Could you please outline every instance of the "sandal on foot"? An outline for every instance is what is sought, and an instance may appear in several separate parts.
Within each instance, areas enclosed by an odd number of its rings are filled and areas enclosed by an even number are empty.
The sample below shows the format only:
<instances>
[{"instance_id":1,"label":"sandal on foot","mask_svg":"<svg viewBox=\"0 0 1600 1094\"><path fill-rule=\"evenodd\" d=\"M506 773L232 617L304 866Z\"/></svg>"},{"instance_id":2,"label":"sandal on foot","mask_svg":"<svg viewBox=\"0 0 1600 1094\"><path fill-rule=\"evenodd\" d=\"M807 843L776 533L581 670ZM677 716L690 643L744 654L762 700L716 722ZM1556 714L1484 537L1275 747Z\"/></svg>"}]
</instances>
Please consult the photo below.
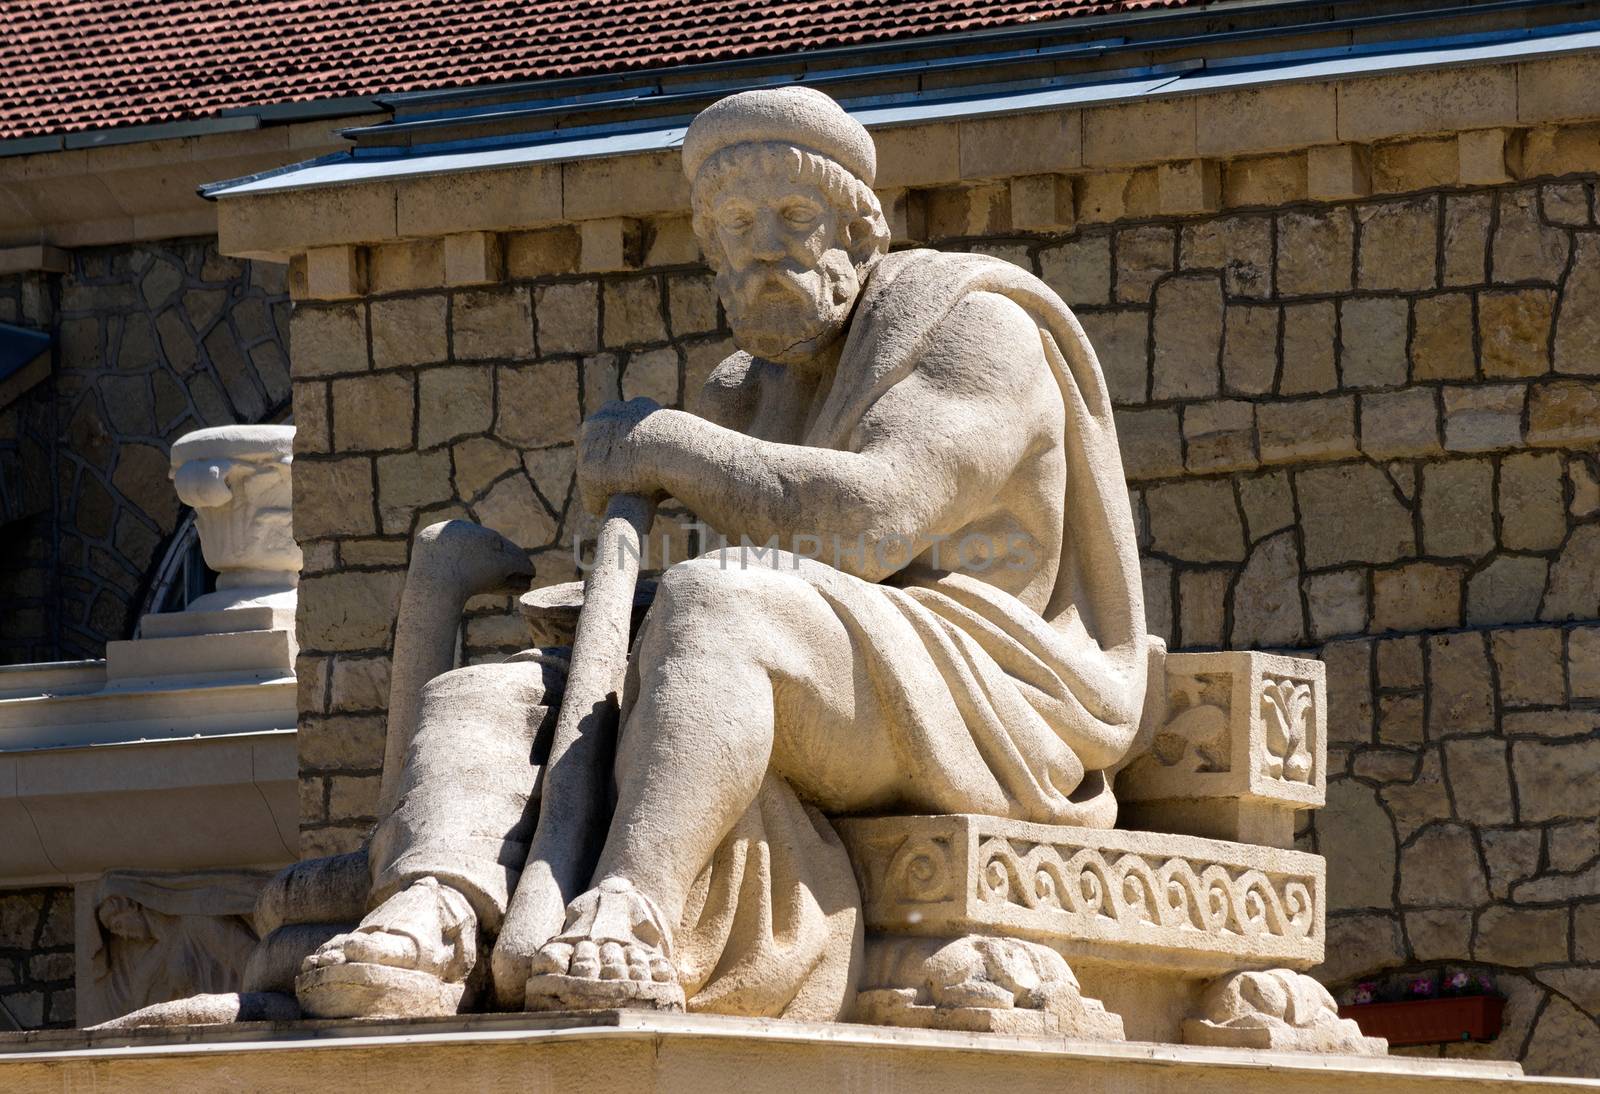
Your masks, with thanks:
<instances>
[{"instance_id":1,"label":"sandal on foot","mask_svg":"<svg viewBox=\"0 0 1600 1094\"><path fill-rule=\"evenodd\" d=\"M390 897L370 913L352 935L384 934L409 941L421 963L428 954L437 971L366 961L341 960L326 964L318 958L340 939L332 940L308 958L295 982L296 996L306 1014L315 1017L419 1017L457 1014L471 1004L480 967L475 915L463 895L430 877L423 878ZM437 923L439 941L417 933L417 924ZM450 951L442 961L437 959L440 947Z\"/></svg>"}]
</instances>

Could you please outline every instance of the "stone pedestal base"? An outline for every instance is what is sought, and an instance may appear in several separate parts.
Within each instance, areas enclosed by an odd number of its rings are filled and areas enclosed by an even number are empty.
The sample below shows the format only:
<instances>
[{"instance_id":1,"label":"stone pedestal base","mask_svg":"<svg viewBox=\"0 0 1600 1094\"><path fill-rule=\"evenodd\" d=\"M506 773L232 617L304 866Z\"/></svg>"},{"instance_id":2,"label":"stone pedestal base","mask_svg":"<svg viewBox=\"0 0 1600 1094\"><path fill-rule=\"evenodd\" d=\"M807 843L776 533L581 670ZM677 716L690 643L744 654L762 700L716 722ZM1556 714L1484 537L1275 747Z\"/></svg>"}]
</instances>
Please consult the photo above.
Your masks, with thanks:
<instances>
[{"instance_id":1,"label":"stone pedestal base","mask_svg":"<svg viewBox=\"0 0 1600 1094\"><path fill-rule=\"evenodd\" d=\"M71 1032L0 1034L0 1089L12 1094L91 1089L123 1092L240 1089L257 1092L337 1090L344 1094L388 1094L411 1090L500 1090L642 1094L657 1092L769 1091L998 1090L1011 1094L1180 1090L1187 1094L1285 1094L1349 1092L1440 1094L1600 1092L1600 1081L1524 1079L1517 1064L1316 1055L1127 1042L1094 1044L1046 1038L661 1014L634 1011L567 1016L489 1015L416 1020L256 1023L122 1034Z\"/></svg>"},{"instance_id":2,"label":"stone pedestal base","mask_svg":"<svg viewBox=\"0 0 1600 1094\"><path fill-rule=\"evenodd\" d=\"M1094 1015L1043 1014L1037 1003L1018 1003L1032 1014L963 1016L930 1013L918 960L954 939L985 936L1047 947L1066 961L1073 978L1070 995L1120 1019L1121 1035L1138 1041L1183 1041L1183 1021L1195 1015L1203 993L1216 978L1243 970L1312 968L1324 959L1325 867L1319 855L1174 834L1049 826L985 816L945 815L844 819L834 822L861 882L867 932L861 1003L870 1019L894 1024L1018 1033L1053 1032L1082 1036L1111 1036ZM898 1001L887 993L914 988L917 997Z\"/></svg>"}]
</instances>

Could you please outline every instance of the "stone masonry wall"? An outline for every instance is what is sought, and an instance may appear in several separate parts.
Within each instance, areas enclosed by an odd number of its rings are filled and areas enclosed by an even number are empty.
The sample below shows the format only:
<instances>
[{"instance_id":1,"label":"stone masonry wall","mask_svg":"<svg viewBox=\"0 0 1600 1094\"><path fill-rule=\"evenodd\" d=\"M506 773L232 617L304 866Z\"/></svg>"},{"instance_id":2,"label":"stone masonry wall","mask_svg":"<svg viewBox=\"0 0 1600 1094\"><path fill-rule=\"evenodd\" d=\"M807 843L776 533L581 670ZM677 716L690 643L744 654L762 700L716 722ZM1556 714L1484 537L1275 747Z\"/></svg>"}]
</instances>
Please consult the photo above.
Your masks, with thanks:
<instances>
[{"instance_id":1,"label":"stone masonry wall","mask_svg":"<svg viewBox=\"0 0 1600 1094\"><path fill-rule=\"evenodd\" d=\"M6 618L0 629L0 663L48 657L52 652L54 571L52 546L55 519L53 509L52 438L57 434L51 401L25 397L0 407L0 602L6 605ZM0 277L0 322L37 330L51 330L54 324L55 301L50 280L41 274Z\"/></svg>"},{"instance_id":2,"label":"stone masonry wall","mask_svg":"<svg viewBox=\"0 0 1600 1094\"><path fill-rule=\"evenodd\" d=\"M72 1027L75 1023L74 957L73 950L73 890L69 887L0 891L0 1010L0 1029L14 1028L5 1022L7 1016L20 1028Z\"/></svg>"},{"instance_id":3,"label":"stone masonry wall","mask_svg":"<svg viewBox=\"0 0 1600 1094\"><path fill-rule=\"evenodd\" d=\"M182 513L167 476L169 444L184 433L204 426L272 420L286 412L289 393L285 269L269 263L248 263L220 256L211 240L76 250L67 274L0 278L0 320L51 331L56 337L53 375L0 410L0 601L9 613L0 632L0 663L102 656L106 640L128 637Z\"/></svg>"},{"instance_id":4,"label":"stone masonry wall","mask_svg":"<svg viewBox=\"0 0 1600 1094\"><path fill-rule=\"evenodd\" d=\"M989 251L1037 272L1074 306L1098 349L1113 393L1144 553L1149 626L1180 648L1275 647L1327 658L1330 676L1330 802L1303 839L1329 858L1329 982L1338 987L1383 970L1487 969L1510 997L1505 1034L1488 1046L1450 1046L1449 1053L1524 1058L1530 1069L1600 1075L1600 796L1592 787L1600 756L1600 246L1591 178L1545 184L1419 192L1401 197L1089 225L1067 234L935 238L939 247ZM655 266L634 274L578 277L560 232L505 237L506 278L493 286L448 290L374 252L368 298L295 306L296 526L308 557L299 610L303 854L354 847L374 818L390 645L410 535L428 522L459 514L497 528L536 552L541 583L572 577L567 543L587 530L572 497L573 430L605 398L643 394L676 406L731 346L708 278L698 265ZM467 627L468 644L488 656L526 641L517 619L484 603Z\"/></svg>"}]
</instances>

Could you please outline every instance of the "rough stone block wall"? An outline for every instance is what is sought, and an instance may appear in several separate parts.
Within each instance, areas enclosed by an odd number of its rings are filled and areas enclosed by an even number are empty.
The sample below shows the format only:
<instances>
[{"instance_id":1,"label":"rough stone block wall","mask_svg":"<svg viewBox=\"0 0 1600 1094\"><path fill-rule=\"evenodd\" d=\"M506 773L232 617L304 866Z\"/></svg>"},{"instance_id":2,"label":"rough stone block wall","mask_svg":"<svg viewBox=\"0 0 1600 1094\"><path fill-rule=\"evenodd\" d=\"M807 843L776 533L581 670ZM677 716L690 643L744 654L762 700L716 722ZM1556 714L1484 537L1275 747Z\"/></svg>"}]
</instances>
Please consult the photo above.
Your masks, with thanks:
<instances>
[{"instance_id":1,"label":"rough stone block wall","mask_svg":"<svg viewBox=\"0 0 1600 1094\"><path fill-rule=\"evenodd\" d=\"M50 453L55 430L48 403L33 399L20 399L0 407L0 602L6 605L6 620L0 628L0 664L48 658L52 652L54 571L51 532L53 524L53 482ZM0 277L0 322L36 330L49 330L53 327L54 299L48 279L36 274Z\"/></svg>"},{"instance_id":2,"label":"rough stone block wall","mask_svg":"<svg viewBox=\"0 0 1600 1094\"><path fill-rule=\"evenodd\" d=\"M204 426L273 420L286 412L289 392L285 268L219 256L214 241L198 240L74 251L67 274L0 278L0 320L50 331L56 339L53 375L0 410L0 562L0 603L19 606L17 620L0 629L0 663L101 656L106 640L128 637L182 513L167 477L169 444L185 432Z\"/></svg>"},{"instance_id":3,"label":"rough stone block wall","mask_svg":"<svg viewBox=\"0 0 1600 1094\"><path fill-rule=\"evenodd\" d=\"M1384 970L1486 969L1510 997L1505 1034L1488 1046L1450 1046L1448 1053L1523 1058L1535 1071L1600 1072L1600 802L1592 778L1600 759L1600 249L1591 178L1089 226L1061 236L972 236L972 200L946 218L930 199L927 218L938 247L989 251L1038 273L1074 306L1099 351L1113 394L1144 554L1149 626L1180 648L1277 648L1327 657L1330 675L1330 803L1303 839L1329 858L1329 981L1337 987ZM508 280L482 288L412 290L377 252L369 298L295 307L296 523L308 557L300 604L304 855L355 847L374 818L390 646L410 535L431 521L463 515L499 529L535 552L542 582L571 578L570 541L588 528L574 501L572 436L581 417L607 398L645 394L676 406L731 346L705 270L686 265L599 277L537 273L565 261L557 232L507 238ZM488 657L527 641L517 618L486 602L468 623L467 646Z\"/></svg>"},{"instance_id":4,"label":"rough stone block wall","mask_svg":"<svg viewBox=\"0 0 1600 1094\"><path fill-rule=\"evenodd\" d=\"M0 1010L0 1029L23 1028L72 1027L75 1023L73 928L73 890L69 887L0 891Z\"/></svg>"}]
</instances>

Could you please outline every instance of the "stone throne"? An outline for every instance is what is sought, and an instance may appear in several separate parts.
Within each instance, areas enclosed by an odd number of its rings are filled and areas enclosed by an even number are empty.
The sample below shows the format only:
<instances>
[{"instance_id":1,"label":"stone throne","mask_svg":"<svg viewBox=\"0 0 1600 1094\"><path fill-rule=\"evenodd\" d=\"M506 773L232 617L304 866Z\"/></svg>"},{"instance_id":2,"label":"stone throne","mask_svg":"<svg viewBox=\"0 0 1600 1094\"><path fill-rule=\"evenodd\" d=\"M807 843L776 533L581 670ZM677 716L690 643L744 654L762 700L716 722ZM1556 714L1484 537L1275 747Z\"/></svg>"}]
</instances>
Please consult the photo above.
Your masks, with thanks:
<instances>
[{"instance_id":1,"label":"stone throne","mask_svg":"<svg viewBox=\"0 0 1600 1094\"><path fill-rule=\"evenodd\" d=\"M863 970L853 1020L866 1023L967 1031L1371 1054L1386 1048L1338 1016L1331 996L1302 972L1323 961L1326 899L1323 859L1293 848L1297 815L1324 800L1326 685L1321 661L1255 652L1169 653L1157 638L1151 644L1147 697L1137 742L1115 776L1119 826L1110 830L1044 825L977 815L851 817L834 819L860 884L866 936ZM329 937L352 928L367 908L369 879L366 851L296 863L267 885L256 911L263 937L247 970L242 996L185 1020L298 1017L292 994L302 959ZM527 576L510 545L485 529L453 521L422 533L408 579L407 602L458 619L469 596L516 586ZM535 589L520 600L534 643L548 649L569 642L582 601L580 584ZM391 698L391 734L403 734L426 681L451 667L454 649L415 650L402 636ZM548 724L560 699L564 665L555 657L547 667ZM652 582L644 580L635 603L635 626L649 605ZM977 985L969 977L975 953L990 973ZM476 563L462 565L463 546Z\"/></svg>"},{"instance_id":2,"label":"stone throne","mask_svg":"<svg viewBox=\"0 0 1600 1094\"><path fill-rule=\"evenodd\" d=\"M1145 634L1136 540L1107 387L1086 332L1045 283L994 257L890 248L871 135L825 94L802 87L733 94L699 113L683 139L696 231L740 350L716 366L691 414L638 399L595 408L579 430L577 480L586 510L604 513L584 587L524 595L535 646L501 664L454 671L457 625L469 596L528 587L527 555L495 532L458 521L431 526L417 537L398 615L378 827L367 853L299 864L267 887L257 918L269 932L251 963L247 993L324 1018L453 1015L490 996L499 1010L606 1010L619 1006L1023 1033L1371 1051L1320 987L1294 970L1320 962L1325 908L1321 860L1293 850L1294 812L1322 801L1324 684L1318 664L1238 653L1166 658ZM668 495L711 526L740 533L739 570L716 552L669 569L629 654L640 539ZM770 562L743 566L749 538L773 545ZM832 566L799 546L834 535Z\"/></svg>"},{"instance_id":3,"label":"stone throne","mask_svg":"<svg viewBox=\"0 0 1600 1094\"><path fill-rule=\"evenodd\" d=\"M1382 1052L1337 1015L1321 986L1297 973L1323 961L1326 898L1323 859L1293 848L1297 814L1324 802L1326 700L1324 668L1319 661L1253 652L1167 653L1159 641L1152 643L1149 690L1138 742L1116 776L1119 827L1109 830L1040 825L980 816L849 818L836 821L861 881L871 956L858 1006L861 1020L938 1028L1080 1035L1272 1048ZM970 935L1032 940L1065 957L1084 996L1105 1006L1105 1018L1062 992L1062 997L950 1005L936 976L908 977L904 953L925 955Z\"/></svg>"}]
</instances>

